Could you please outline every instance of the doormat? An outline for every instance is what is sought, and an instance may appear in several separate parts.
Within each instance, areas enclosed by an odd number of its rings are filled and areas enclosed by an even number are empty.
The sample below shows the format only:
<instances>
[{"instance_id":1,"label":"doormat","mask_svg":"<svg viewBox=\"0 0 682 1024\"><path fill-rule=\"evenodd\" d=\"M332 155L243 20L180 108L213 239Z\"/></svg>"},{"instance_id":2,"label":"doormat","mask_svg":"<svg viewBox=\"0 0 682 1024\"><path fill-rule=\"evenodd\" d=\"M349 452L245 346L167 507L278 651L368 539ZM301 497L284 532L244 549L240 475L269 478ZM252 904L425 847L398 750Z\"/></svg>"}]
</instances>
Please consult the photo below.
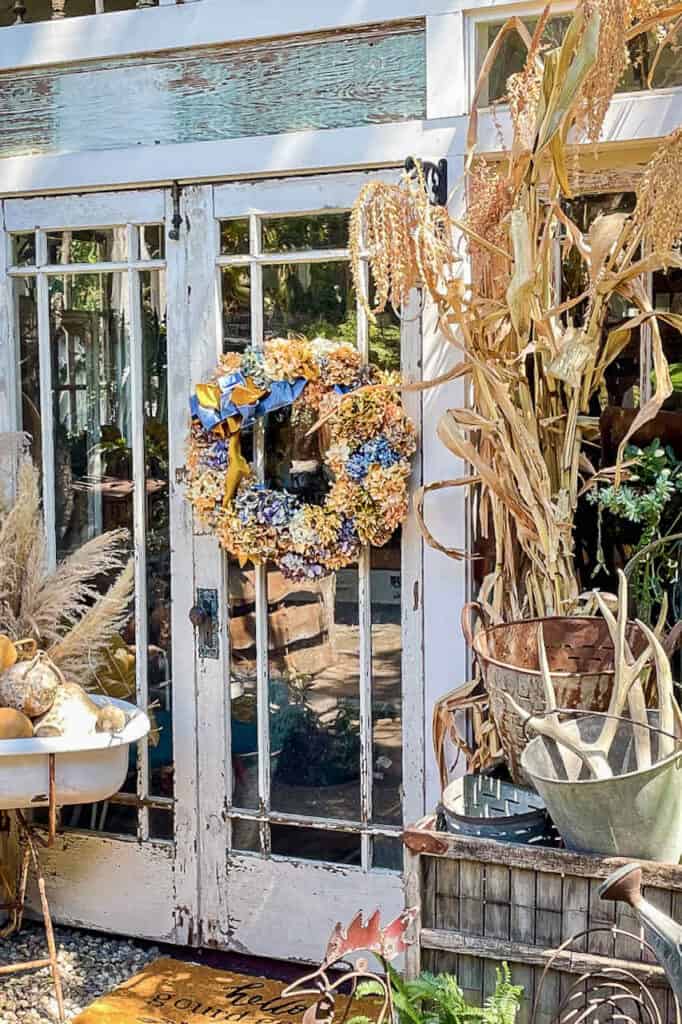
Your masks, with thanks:
<instances>
[{"instance_id":1,"label":"doormat","mask_svg":"<svg viewBox=\"0 0 682 1024\"><path fill-rule=\"evenodd\" d=\"M266 978L221 971L172 959L159 959L109 994L102 997L74 1019L72 1024L215 1024L291 1024L301 1022L304 1013L314 1001L314 997L293 995L283 999L282 992L288 987L285 983ZM339 996L338 1007L344 1010L347 1000ZM363 1003L362 1013L367 1011L367 1004Z\"/></svg>"}]
</instances>

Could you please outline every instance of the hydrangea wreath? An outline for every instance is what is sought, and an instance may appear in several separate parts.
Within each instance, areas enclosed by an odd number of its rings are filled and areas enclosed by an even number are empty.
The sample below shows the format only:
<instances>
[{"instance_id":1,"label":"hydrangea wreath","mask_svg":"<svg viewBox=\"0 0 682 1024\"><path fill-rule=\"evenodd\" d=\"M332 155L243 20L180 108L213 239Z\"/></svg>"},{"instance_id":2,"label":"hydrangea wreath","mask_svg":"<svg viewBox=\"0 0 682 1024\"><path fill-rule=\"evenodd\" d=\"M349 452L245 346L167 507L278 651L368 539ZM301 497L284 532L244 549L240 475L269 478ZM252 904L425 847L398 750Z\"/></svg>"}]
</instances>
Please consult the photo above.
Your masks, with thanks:
<instances>
[{"instance_id":1,"label":"hydrangea wreath","mask_svg":"<svg viewBox=\"0 0 682 1024\"><path fill-rule=\"evenodd\" d=\"M353 346L325 339L279 338L268 341L262 349L224 355L212 381L198 386L191 400L192 423L188 461L188 496L201 522L215 532L224 548L243 563L273 561L286 577L299 580L320 578L356 561L362 545L384 546L407 515L408 485L416 432L401 403L399 375L364 364ZM241 453L240 431L268 413L291 406L292 424L311 433L324 427L324 438L330 440L323 457L330 485L322 505L305 503L292 493L260 485Z\"/></svg>"}]
</instances>

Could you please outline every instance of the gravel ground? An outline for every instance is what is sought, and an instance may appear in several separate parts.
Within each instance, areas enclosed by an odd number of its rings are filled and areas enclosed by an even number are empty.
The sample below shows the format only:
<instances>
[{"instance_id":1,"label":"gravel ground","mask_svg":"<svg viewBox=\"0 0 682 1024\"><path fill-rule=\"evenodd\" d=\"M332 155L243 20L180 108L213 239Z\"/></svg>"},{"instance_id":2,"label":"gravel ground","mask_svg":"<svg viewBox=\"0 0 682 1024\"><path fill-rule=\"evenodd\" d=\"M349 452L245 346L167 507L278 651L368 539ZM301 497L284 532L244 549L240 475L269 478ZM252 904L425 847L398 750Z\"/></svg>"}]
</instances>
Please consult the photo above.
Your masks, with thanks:
<instances>
[{"instance_id":1,"label":"gravel ground","mask_svg":"<svg viewBox=\"0 0 682 1024\"><path fill-rule=\"evenodd\" d=\"M56 936L61 969L67 1021L71 1020L96 999L140 971L146 964L159 957L159 950L153 947L138 945L129 940L113 938L57 927ZM58 1018L49 968L0 978L0 1023L5 1024L53 1024ZM0 942L0 964L41 959L47 955L43 929L27 923L21 933Z\"/></svg>"}]
</instances>

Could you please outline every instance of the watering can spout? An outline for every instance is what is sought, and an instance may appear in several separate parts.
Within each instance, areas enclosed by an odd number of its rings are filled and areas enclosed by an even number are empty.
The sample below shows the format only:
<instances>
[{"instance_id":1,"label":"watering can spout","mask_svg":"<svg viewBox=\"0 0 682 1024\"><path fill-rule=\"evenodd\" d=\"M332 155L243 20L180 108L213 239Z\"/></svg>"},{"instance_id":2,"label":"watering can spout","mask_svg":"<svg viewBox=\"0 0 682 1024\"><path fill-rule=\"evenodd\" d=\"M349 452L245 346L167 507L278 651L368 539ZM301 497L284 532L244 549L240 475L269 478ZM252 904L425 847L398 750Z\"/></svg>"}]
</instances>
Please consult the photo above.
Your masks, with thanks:
<instances>
[{"instance_id":1,"label":"watering can spout","mask_svg":"<svg viewBox=\"0 0 682 1024\"><path fill-rule=\"evenodd\" d=\"M671 986L677 997L682 1001L682 927L644 898L641 891L641 866L636 863L630 863L612 873L600 886L599 891L601 899L625 902L631 907L645 930L645 935L667 976Z\"/></svg>"}]
</instances>

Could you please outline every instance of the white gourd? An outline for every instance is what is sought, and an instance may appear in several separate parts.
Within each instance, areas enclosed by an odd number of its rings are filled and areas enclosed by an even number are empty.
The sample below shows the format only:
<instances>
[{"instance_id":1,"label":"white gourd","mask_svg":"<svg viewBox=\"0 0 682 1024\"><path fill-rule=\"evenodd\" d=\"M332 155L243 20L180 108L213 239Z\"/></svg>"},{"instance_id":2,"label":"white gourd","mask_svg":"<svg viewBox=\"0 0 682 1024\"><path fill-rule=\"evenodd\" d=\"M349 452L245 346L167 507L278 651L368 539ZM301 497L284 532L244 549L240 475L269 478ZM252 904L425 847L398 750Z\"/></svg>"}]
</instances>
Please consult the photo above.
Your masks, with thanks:
<instances>
[{"instance_id":1,"label":"white gourd","mask_svg":"<svg viewBox=\"0 0 682 1024\"><path fill-rule=\"evenodd\" d=\"M71 681L65 681L56 696L52 707L34 723L34 736L39 737L63 737L77 741L91 736L96 732L117 732L125 725L125 716L121 710L112 705L101 706L95 703L81 686Z\"/></svg>"},{"instance_id":2,"label":"white gourd","mask_svg":"<svg viewBox=\"0 0 682 1024\"><path fill-rule=\"evenodd\" d=\"M47 712L51 707L62 683L62 676L42 652L30 661L18 662L6 670L0 677L0 707L9 708L21 712L30 718L34 718Z\"/></svg>"}]
</instances>

